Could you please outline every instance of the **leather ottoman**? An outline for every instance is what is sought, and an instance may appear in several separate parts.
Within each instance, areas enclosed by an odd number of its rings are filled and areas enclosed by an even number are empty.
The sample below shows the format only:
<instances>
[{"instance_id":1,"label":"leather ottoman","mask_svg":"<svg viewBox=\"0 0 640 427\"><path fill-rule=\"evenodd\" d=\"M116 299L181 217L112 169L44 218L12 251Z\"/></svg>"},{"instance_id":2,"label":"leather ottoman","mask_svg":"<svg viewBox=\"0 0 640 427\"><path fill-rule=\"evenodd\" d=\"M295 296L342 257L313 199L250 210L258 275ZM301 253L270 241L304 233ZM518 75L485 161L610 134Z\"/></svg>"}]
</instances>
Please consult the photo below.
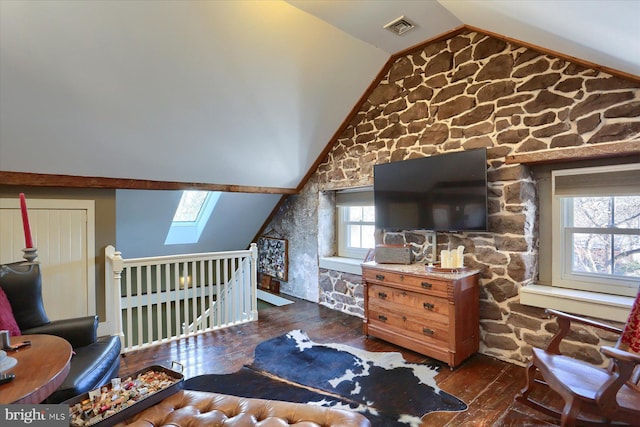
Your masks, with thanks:
<instances>
[{"instance_id":1,"label":"leather ottoman","mask_svg":"<svg viewBox=\"0 0 640 427\"><path fill-rule=\"evenodd\" d=\"M207 392L181 390L153 406L146 409L117 425L118 426L144 427L169 426L175 427L220 426L262 426L267 427L283 426L325 427L332 426L355 427L370 427L370 421L362 415L355 412L297 403L247 398Z\"/></svg>"}]
</instances>

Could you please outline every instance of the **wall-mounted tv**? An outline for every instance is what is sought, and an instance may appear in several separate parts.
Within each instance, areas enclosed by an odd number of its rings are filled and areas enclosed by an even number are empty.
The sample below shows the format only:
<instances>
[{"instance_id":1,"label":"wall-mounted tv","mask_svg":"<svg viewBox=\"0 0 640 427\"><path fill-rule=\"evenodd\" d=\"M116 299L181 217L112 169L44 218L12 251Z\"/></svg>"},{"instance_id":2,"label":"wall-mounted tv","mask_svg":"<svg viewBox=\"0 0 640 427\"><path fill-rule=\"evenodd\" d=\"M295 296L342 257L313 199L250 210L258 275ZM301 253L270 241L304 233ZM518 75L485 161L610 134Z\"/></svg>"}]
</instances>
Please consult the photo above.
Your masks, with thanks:
<instances>
[{"instance_id":1,"label":"wall-mounted tv","mask_svg":"<svg viewBox=\"0 0 640 427\"><path fill-rule=\"evenodd\" d=\"M376 227L388 231L411 230L456 231L487 231L487 168L486 149L475 149L377 165L374 166L374 195Z\"/></svg>"}]
</instances>

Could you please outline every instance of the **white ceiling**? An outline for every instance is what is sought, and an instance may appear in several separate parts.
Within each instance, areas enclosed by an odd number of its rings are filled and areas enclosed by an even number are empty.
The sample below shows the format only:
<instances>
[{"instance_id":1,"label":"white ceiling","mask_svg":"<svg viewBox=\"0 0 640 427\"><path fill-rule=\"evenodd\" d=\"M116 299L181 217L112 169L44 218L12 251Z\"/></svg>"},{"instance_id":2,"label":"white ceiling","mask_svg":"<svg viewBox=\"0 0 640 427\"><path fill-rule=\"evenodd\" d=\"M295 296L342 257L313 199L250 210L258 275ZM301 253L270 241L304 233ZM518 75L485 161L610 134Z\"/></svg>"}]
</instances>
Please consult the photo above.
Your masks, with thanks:
<instances>
[{"instance_id":1,"label":"white ceiling","mask_svg":"<svg viewBox=\"0 0 640 427\"><path fill-rule=\"evenodd\" d=\"M632 0L412 0L405 1L379 0L346 1L340 0L289 0L291 4L327 22L361 40L392 54L444 33L463 24L471 26L615 69L633 74L640 75L640 1ZM382 30L383 25L402 15L417 23L415 29L400 38Z\"/></svg>"},{"instance_id":2,"label":"white ceiling","mask_svg":"<svg viewBox=\"0 0 640 427\"><path fill-rule=\"evenodd\" d=\"M61 1L0 0L0 170L7 171L292 188L297 186L390 55L465 24L640 76L640 0L535 1L445 0L150 1ZM397 37L381 27L402 14L417 24L416 30Z\"/></svg>"}]
</instances>

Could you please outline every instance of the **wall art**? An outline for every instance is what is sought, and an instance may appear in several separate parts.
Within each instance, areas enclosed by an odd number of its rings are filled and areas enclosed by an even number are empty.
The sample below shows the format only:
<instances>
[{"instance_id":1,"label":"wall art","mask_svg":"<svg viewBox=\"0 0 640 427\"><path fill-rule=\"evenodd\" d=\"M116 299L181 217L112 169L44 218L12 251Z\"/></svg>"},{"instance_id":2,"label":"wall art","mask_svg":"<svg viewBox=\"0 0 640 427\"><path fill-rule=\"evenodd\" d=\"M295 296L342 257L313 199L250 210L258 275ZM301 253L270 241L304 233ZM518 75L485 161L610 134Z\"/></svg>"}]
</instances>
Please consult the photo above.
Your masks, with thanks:
<instances>
[{"instance_id":1,"label":"wall art","mask_svg":"<svg viewBox=\"0 0 640 427\"><path fill-rule=\"evenodd\" d=\"M258 250L258 272L286 282L288 278L288 241L285 239L280 239L268 237L260 237L257 242Z\"/></svg>"}]
</instances>

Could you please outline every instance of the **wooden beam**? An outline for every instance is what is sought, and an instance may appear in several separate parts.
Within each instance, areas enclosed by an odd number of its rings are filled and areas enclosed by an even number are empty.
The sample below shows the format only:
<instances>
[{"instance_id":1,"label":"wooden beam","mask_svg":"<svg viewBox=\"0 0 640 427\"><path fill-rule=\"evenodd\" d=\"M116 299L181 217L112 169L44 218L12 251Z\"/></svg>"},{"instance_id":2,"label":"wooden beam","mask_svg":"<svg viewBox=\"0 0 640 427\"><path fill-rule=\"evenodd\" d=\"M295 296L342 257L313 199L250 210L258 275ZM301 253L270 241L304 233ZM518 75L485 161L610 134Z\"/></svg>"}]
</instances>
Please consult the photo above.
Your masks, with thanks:
<instances>
[{"instance_id":1,"label":"wooden beam","mask_svg":"<svg viewBox=\"0 0 640 427\"><path fill-rule=\"evenodd\" d=\"M558 149L526 153L521 153L507 156L505 164L544 164L583 160L607 158L635 156L640 162L640 141L630 141L628 142L620 142L600 144Z\"/></svg>"},{"instance_id":2,"label":"wooden beam","mask_svg":"<svg viewBox=\"0 0 640 427\"><path fill-rule=\"evenodd\" d=\"M297 193L296 189L290 188L247 186L224 184L164 181L97 177L76 176L70 175L42 174L4 171L0 171L0 185L50 187L81 188L124 189L151 190L197 190L231 192L270 194L279 194L288 195Z\"/></svg>"}]
</instances>

